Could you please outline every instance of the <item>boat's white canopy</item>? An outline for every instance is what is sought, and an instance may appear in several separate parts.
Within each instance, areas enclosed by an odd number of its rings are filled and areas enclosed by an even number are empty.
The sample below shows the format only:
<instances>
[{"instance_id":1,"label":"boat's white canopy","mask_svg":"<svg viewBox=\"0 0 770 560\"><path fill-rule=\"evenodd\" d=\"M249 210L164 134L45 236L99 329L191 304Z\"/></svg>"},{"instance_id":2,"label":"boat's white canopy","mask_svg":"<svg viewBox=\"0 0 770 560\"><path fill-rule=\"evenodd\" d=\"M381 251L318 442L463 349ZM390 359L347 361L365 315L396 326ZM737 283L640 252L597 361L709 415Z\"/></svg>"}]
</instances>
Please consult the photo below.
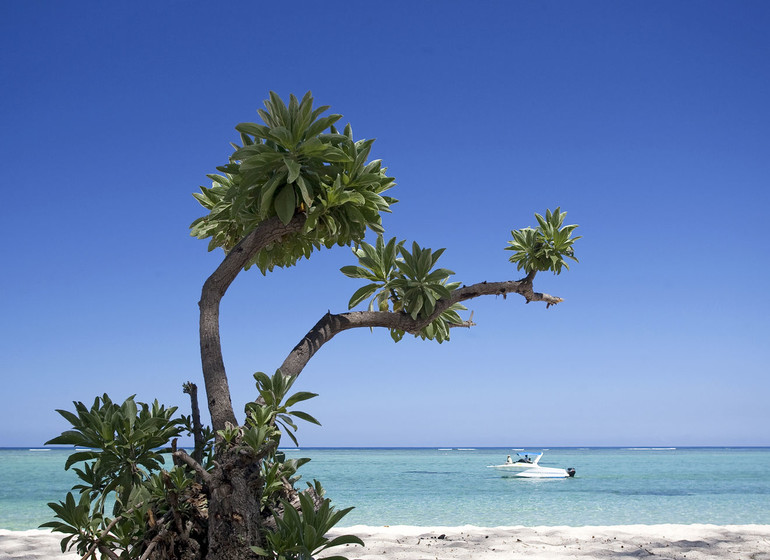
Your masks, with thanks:
<instances>
[{"instance_id":1,"label":"boat's white canopy","mask_svg":"<svg viewBox=\"0 0 770 560\"><path fill-rule=\"evenodd\" d=\"M517 453L517 456L520 457L523 462L531 462L533 465L538 463L538 462L544 453L542 452L529 452L523 451Z\"/></svg>"}]
</instances>

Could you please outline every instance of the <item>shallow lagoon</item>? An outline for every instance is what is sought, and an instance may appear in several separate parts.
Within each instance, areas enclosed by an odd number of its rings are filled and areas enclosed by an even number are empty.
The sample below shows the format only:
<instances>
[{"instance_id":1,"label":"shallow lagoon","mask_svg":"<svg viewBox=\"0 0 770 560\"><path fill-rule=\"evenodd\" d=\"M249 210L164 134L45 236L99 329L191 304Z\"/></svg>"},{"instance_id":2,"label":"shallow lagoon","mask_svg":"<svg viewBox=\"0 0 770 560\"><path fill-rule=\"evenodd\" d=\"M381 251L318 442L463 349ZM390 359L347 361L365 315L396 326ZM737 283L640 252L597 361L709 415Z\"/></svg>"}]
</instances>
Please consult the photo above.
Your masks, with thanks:
<instances>
[{"instance_id":1,"label":"shallow lagoon","mask_svg":"<svg viewBox=\"0 0 770 560\"><path fill-rule=\"evenodd\" d=\"M502 463L513 449L355 449L287 449L289 457L309 457L313 460L299 471L305 480L319 479L337 507L357 506L341 524L394 525L472 525L487 526L514 525L606 525L675 523L744 524L770 524L770 448L728 448L634 449L622 448L548 449L541 462L545 466L576 467L575 479L527 480L504 477L486 465ZM0 528L18 530L34 528L51 518L46 502L62 499L73 483L75 475L62 469L70 449L35 452L24 449L1 449L0 454Z\"/></svg>"}]
</instances>

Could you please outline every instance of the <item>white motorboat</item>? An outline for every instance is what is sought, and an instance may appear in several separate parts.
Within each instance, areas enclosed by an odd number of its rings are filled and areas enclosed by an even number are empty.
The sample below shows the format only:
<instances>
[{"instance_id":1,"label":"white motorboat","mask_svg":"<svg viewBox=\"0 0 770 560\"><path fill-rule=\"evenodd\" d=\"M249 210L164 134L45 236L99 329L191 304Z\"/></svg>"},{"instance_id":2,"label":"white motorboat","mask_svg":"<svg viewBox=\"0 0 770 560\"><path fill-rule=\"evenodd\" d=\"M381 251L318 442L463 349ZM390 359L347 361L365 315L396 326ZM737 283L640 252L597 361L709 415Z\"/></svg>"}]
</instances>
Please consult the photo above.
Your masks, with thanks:
<instances>
[{"instance_id":1,"label":"white motorboat","mask_svg":"<svg viewBox=\"0 0 770 560\"><path fill-rule=\"evenodd\" d=\"M518 458L515 462L509 455L505 463L498 465L490 465L489 468L493 468L497 470L505 476L521 478L567 478L575 476L575 468L567 468L545 467L538 464L543 455L543 452L536 453L532 452L520 452L516 454Z\"/></svg>"}]
</instances>

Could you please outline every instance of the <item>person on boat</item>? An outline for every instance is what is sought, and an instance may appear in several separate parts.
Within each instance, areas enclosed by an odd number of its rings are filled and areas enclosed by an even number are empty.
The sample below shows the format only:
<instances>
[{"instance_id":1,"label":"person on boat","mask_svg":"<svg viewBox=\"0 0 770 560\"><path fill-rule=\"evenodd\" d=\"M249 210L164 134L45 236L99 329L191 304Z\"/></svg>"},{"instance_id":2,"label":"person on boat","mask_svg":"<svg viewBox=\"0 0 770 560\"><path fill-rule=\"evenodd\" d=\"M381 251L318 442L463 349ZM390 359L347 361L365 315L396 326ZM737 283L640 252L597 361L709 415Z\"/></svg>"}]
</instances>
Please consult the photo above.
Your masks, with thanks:
<instances>
[{"instance_id":1,"label":"person on boat","mask_svg":"<svg viewBox=\"0 0 770 560\"><path fill-rule=\"evenodd\" d=\"M510 455L508 455L506 460L506 464L513 464L512 459Z\"/></svg>"}]
</instances>

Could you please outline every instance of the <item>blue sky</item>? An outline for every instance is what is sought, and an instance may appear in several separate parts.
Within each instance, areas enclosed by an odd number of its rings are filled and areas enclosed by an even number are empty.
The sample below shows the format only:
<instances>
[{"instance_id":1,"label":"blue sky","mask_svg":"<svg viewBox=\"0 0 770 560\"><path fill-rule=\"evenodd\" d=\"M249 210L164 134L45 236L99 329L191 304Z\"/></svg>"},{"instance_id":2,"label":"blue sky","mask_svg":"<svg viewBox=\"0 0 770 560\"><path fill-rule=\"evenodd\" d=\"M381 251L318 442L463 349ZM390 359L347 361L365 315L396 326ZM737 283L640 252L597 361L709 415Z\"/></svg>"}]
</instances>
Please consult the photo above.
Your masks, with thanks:
<instances>
[{"instance_id":1,"label":"blue sky","mask_svg":"<svg viewBox=\"0 0 770 560\"><path fill-rule=\"evenodd\" d=\"M4 2L0 7L0 147L4 184L0 341L3 404L0 408L0 446L38 446L67 427L53 410L106 392L116 401L132 394L188 409L180 385L190 379L202 388L197 337L197 304L202 283L223 257L188 235L188 225L203 212L191 195L229 155L237 122L258 121L256 112L271 89L286 97L312 89L316 102L344 115L358 138L377 138L371 155L382 159L398 182L394 212L384 220L389 235L447 249L440 262L465 283L520 278L503 249L512 229L534 224L533 214L561 205L584 237L575 247L581 262L562 276L538 275L536 289L566 298L557 308L494 297L470 302L477 327L455 333L446 345L407 339L395 345L386 332L344 332L322 349L298 380L298 388L321 393L304 407L325 425L300 429L300 443L307 446L770 445L770 379L767 212L770 197L770 5L765 2L330 2L275 3L131 2ZM338 248L264 278L255 270L241 274L222 303L222 340L236 410L254 396L253 371L272 371L326 310L343 311L358 284L337 272L352 260L348 248Z\"/></svg>"}]
</instances>

